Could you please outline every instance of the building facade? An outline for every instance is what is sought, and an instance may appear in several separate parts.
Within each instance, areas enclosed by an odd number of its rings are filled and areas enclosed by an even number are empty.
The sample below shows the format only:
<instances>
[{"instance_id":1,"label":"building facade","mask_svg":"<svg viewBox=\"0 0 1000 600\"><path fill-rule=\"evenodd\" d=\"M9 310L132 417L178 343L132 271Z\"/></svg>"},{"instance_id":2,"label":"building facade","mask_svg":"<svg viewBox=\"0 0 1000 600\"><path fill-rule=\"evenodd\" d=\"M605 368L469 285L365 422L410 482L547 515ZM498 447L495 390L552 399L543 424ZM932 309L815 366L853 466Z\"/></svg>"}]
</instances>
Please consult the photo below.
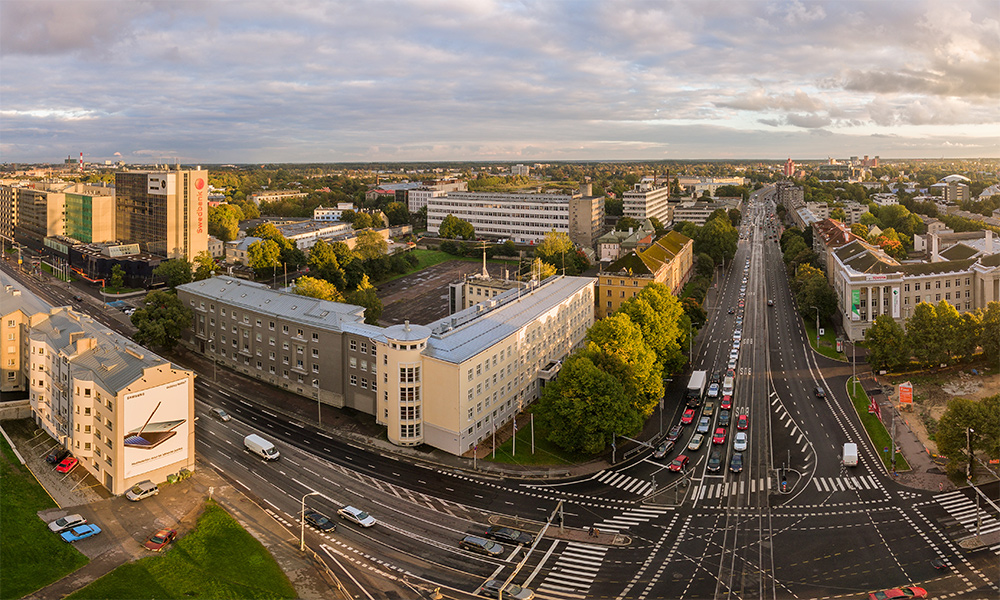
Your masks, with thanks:
<instances>
[{"instance_id":1,"label":"building facade","mask_svg":"<svg viewBox=\"0 0 1000 600\"><path fill-rule=\"evenodd\" d=\"M652 182L642 182L635 184L632 190L626 191L623 195L623 216L633 218L640 222L647 219L656 218L664 227L671 223L669 202L670 190L669 184L656 187Z\"/></svg>"},{"instance_id":2,"label":"building facade","mask_svg":"<svg viewBox=\"0 0 1000 600\"><path fill-rule=\"evenodd\" d=\"M208 173L204 169L193 170L159 171L126 171L116 173L116 228L118 240L125 242L139 243L144 251L169 258L181 258L193 262L197 254L208 249L208 224L207 199Z\"/></svg>"},{"instance_id":3,"label":"building facade","mask_svg":"<svg viewBox=\"0 0 1000 600\"><path fill-rule=\"evenodd\" d=\"M596 318L604 318L616 312L622 304L636 296L641 289L652 283L660 283L666 285L674 295L678 294L692 276L694 265L693 240L675 231L672 231L643 251L633 251L602 269L598 276L596 289L597 303Z\"/></svg>"}]
</instances>

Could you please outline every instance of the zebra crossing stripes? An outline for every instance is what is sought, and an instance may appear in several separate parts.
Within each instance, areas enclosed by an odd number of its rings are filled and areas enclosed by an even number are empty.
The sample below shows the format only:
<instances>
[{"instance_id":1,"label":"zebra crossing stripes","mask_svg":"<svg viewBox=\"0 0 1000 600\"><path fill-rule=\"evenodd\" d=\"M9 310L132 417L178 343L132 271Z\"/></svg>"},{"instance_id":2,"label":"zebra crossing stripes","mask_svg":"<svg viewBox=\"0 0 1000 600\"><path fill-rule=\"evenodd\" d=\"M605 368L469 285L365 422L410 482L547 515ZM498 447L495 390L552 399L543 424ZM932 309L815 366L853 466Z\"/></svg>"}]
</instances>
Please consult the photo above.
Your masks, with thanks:
<instances>
[{"instance_id":1,"label":"zebra crossing stripes","mask_svg":"<svg viewBox=\"0 0 1000 600\"><path fill-rule=\"evenodd\" d=\"M971 534L976 535L978 520L979 534L985 534L1000 531L1000 521L997 516L989 511L984 503L977 509L975 501L967 497L962 491L958 490L935 496L936 501ZM995 552L1000 552L1000 544L989 548Z\"/></svg>"},{"instance_id":2,"label":"zebra crossing stripes","mask_svg":"<svg viewBox=\"0 0 1000 600\"><path fill-rule=\"evenodd\" d=\"M536 597L552 600L582 599L586 597L603 563L607 547L575 542L569 542L545 578L537 587L535 591Z\"/></svg>"},{"instance_id":3,"label":"zebra crossing stripes","mask_svg":"<svg viewBox=\"0 0 1000 600\"><path fill-rule=\"evenodd\" d=\"M722 498L747 492L752 493L768 490L768 478L750 479L749 482L742 480L713 484L705 484L701 486L699 490L695 492L696 496L699 500L704 499Z\"/></svg>"},{"instance_id":4,"label":"zebra crossing stripes","mask_svg":"<svg viewBox=\"0 0 1000 600\"><path fill-rule=\"evenodd\" d=\"M826 492L853 491L865 489L870 490L880 489L877 480L871 475L854 477L818 477L813 479L813 483L818 491Z\"/></svg>"},{"instance_id":5,"label":"zebra crossing stripes","mask_svg":"<svg viewBox=\"0 0 1000 600\"><path fill-rule=\"evenodd\" d=\"M596 480L607 485L621 489L627 492L643 495L653 489L653 482L629 476L622 473L606 470L597 476Z\"/></svg>"},{"instance_id":6,"label":"zebra crossing stripes","mask_svg":"<svg viewBox=\"0 0 1000 600\"><path fill-rule=\"evenodd\" d=\"M632 508L614 517L608 518L601 522L593 524L600 530L617 533L629 528L652 520L671 511L667 509L651 508Z\"/></svg>"}]
</instances>

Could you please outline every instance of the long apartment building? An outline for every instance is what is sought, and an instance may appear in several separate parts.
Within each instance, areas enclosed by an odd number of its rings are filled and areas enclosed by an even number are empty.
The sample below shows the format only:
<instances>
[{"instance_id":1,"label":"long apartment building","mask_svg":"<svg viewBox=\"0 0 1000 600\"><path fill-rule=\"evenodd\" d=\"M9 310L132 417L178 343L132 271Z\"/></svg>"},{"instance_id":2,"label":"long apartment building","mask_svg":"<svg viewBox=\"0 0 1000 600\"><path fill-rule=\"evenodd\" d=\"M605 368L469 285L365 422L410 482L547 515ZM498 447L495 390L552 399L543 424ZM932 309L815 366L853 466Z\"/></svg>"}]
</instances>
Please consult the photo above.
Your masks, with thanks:
<instances>
[{"instance_id":1,"label":"long apartment building","mask_svg":"<svg viewBox=\"0 0 1000 600\"><path fill-rule=\"evenodd\" d=\"M195 314L194 324L181 341L186 347L213 358L219 364L330 406L347 407L375 416L377 422L386 427L388 440L400 446L428 444L459 456L474 447L540 395L544 383L555 376L565 355L581 344L594 318L594 280L590 278L555 276L524 288L511 289L428 325L406 323L385 328L363 323L364 308L272 290L263 285L219 276L177 287L179 297Z\"/></svg>"},{"instance_id":2,"label":"long apartment building","mask_svg":"<svg viewBox=\"0 0 1000 600\"><path fill-rule=\"evenodd\" d=\"M27 388L32 414L36 424L73 453L81 466L113 494L121 494L137 482L148 479L159 483L183 469L194 470L194 373L176 366L69 307L42 308L40 301L6 283L3 294L4 352L3 381L21 380L21 388ZM12 367L18 371L12 379Z\"/></svg>"},{"instance_id":3,"label":"long apartment building","mask_svg":"<svg viewBox=\"0 0 1000 600\"><path fill-rule=\"evenodd\" d=\"M103 242L115 240L115 196L113 188L57 180L45 182L14 182L0 187L0 236L8 240L16 240L40 251L46 245L49 238L65 236L83 243Z\"/></svg>"},{"instance_id":4,"label":"long apartment building","mask_svg":"<svg viewBox=\"0 0 1000 600\"><path fill-rule=\"evenodd\" d=\"M574 243L583 247L592 248L604 225L604 198L577 193L505 193L483 192L448 192L439 196L432 196L427 199L427 218L428 232L435 236L439 231L442 222L449 214L473 224L477 236L499 239L507 239L522 243L539 243L549 231L565 232Z\"/></svg>"},{"instance_id":5,"label":"long apartment building","mask_svg":"<svg viewBox=\"0 0 1000 600\"><path fill-rule=\"evenodd\" d=\"M625 217L630 217L642 222L647 219L656 218L662 225L667 226L672 222L671 208L669 204L670 188L669 183L658 187L651 182L644 181L634 185L633 189L625 192L623 196L623 213Z\"/></svg>"},{"instance_id":6,"label":"long apartment building","mask_svg":"<svg viewBox=\"0 0 1000 600\"><path fill-rule=\"evenodd\" d=\"M634 250L602 269L597 278L597 318L604 318L616 312L623 303L636 296L641 289L652 283L663 283L676 295L690 279L694 267L693 240L675 231L671 231L647 248L640 250Z\"/></svg>"}]
</instances>

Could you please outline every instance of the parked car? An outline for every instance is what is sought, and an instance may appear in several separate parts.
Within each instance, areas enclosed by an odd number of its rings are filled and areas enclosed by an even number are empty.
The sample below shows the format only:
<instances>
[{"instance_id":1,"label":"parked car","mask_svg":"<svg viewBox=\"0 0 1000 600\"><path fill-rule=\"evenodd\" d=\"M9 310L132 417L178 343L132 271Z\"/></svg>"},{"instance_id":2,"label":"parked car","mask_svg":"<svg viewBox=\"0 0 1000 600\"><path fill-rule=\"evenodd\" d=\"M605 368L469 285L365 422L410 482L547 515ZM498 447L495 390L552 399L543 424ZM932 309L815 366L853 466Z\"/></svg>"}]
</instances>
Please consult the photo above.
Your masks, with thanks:
<instances>
[{"instance_id":1,"label":"parked car","mask_svg":"<svg viewBox=\"0 0 1000 600\"><path fill-rule=\"evenodd\" d=\"M668 441L672 441L676 442L682 434L683 430L683 425L675 425L668 433L666 439Z\"/></svg>"},{"instance_id":2,"label":"parked car","mask_svg":"<svg viewBox=\"0 0 1000 600\"><path fill-rule=\"evenodd\" d=\"M679 455L668 465L668 469L674 472L680 472L686 469L686 468L689 463L689 458L685 455Z\"/></svg>"},{"instance_id":3,"label":"parked car","mask_svg":"<svg viewBox=\"0 0 1000 600\"><path fill-rule=\"evenodd\" d=\"M687 409L683 414L681 420L681 425L687 425L692 423L695 417L696 413L695 409Z\"/></svg>"},{"instance_id":4,"label":"parked car","mask_svg":"<svg viewBox=\"0 0 1000 600\"><path fill-rule=\"evenodd\" d=\"M726 429L722 427L717 427L714 434L712 439L712 443L717 445L725 443L726 435Z\"/></svg>"},{"instance_id":5,"label":"parked car","mask_svg":"<svg viewBox=\"0 0 1000 600\"><path fill-rule=\"evenodd\" d=\"M459 543L460 548L472 551L477 553L495 557L501 556L504 552L504 547L500 544L494 541L476 536L468 535L463 538Z\"/></svg>"},{"instance_id":6,"label":"parked car","mask_svg":"<svg viewBox=\"0 0 1000 600\"><path fill-rule=\"evenodd\" d=\"M352 506L346 506L338 510L338 514L343 518L347 520L355 523L363 527L371 527L376 524L376 520L367 513Z\"/></svg>"},{"instance_id":7,"label":"parked car","mask_svg":"<svg viewBox=\"0 0 1000 600\"><path fill-rule=\"evenodd\" d=\"M506 599L517 600L532 600L535 596L532 590L517 585L512 583L504 587L504 580L488 580L481 588L479 594L486 597L495 598L501 598L501 589L503 590L502 597Z\"/></svg>"},{"instance_id":8,"label":"parked car","mask_svg":"<svg viewBox=\"0 0 1000 600\"><path fill-rule=\"evenodd\" d=\"M101 529L97 525L91 524L83 524L61 533L61 538L66 542L71 543L91 537L100 533Z\"/></svg>"},{"instance_id":9,"label":"parked car","mask_svg":"<svg viewBox=\"0 0 1000 600\"><path fill-rule=\"evenodd\" d=\"M662 443L658 446L654 452L653 457L656 459L662 459L666 457L669 453L674 448L675 442L667 440Z\"/></svg>"},{"instance_id":10,"label":"parked car","mask_svg":"<svg viewBox=\"0 0 1000 600\"><path fill-rule=\"evenodd\" d=\"M127 491L125 495L128 500L136 502L159 493L158 486L150 480L145 480L135 484Z\"/></svg>"},{"instance_id":11,"label":"parked car","mask_svg":"<svg viewBox=\"0 0 1000 600\"><path fill-rule=\"evenodd\" d=\"M324 514L316 511L310 511L305 514L305 522L322 532L331 531L336 531L336 524Z\"/></svg>"},{"instance_id":12,"label":"parked car","mask_svg":"<svg viewBox=\"0 0 1000 600\"><path fill-rule=\"evenodd\" d=\"M51 464L56 465L63 461L67 457L69 456L70 452L69 450L61 447L57 447L50 452L46 457L46 461Z\"/></svg>"},{"instance_id":13,"label":"parked car","mask_svg":"<svg viewBox=\"0 0 1000 600\"><path fill-rule=\"evenodd\" d=\"M162 550L167 545L176 539L177 533L176 529L164 528L151 535L144 543L144 547L148 550L158 552Z\"/></svg>"},{"instance_id":14,"label":"parked car","mask_svg":"<svg viewBox=\"0 0 1000 600\"><path fill-rule=\"evenodd\" d=\"M491 526L484 532L487 538L503 542L514 543L522 545L530 545L534 540L534 536L525 532L516 529L500 526Z\"/></svg>"},{"instance_id":15,"label":"parked car","mask_svg":"<svg viewBox=\"0 0 1000 600\"><path fill-rule=\"evenodd\" d=\"M78 464L79 460L74 457L67 457L60 462L56 467L56 471L60 473L68 473Z\"/></svg>"},{"instance_id":16,"label":"parked car","mask_svg":"<svg viewBox=\"0 0 1000 600\"><path fill-rule=\"evenodd\" d=\"M227 422L231 420L231 416L224 410L220 408L212 408L211 411L212 416L220 421Z\"/></svg>"},{"instance_id":17,"label":"parked car","mask_svg":"<svg viewBox=\"0 0 1000 600\"><path fill-rule=\"evenodd\" d=\"M893 600L915 598L925 598L928 592L923 588L912 586L900 586L902 587L883 590L869 593L869 600Z\"/></svg>"},{"instance_id":18,"label":"parked car","mask_svg":"<svg viewBox=\"0 0 1000 600\"><path fill-rule=\"evenodd\" d=\"M78 514L71 514L53 521L48 524L50 531L57 533L59 533L87 523L87 519Z\"/></svg>"}]
</instances>

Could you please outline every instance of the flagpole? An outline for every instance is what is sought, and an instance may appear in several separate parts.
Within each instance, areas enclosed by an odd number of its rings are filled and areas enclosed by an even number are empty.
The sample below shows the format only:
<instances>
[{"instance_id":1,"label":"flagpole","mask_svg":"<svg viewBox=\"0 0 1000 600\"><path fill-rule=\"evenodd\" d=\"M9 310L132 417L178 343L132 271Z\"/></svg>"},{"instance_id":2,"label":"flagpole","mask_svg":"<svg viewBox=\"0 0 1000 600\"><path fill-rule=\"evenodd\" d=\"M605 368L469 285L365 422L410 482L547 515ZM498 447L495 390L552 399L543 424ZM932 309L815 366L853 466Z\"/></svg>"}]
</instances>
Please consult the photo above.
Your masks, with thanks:
<instances>
[{"instance_id":1,"label":"flagpole","mask_svg":"<svg viewBox=\"0 0 1000 600\"><path fill-rule=\"evenodd\" d=\"M531 413L530 416L531 437L532 453L534 456L535 450L534 430L533 423L533 413Z\"/></svg>"},{"instance_id":2,"label":"flagpole","mask_svg":"<svg viewBox=\"0 0 1000 600\"><path fill-rule=\"evenodd\" d=\"M493 441L492 440L493 445L492 454L493 459L495 459L496 453L496 433L495 418L492 422L492 427L493 433L492 437Z\"/></svg>"},{"instance_id":3,"label":"flagpole","mask_svg":"<svg viewBox=\"0 0 1000 600\"><path fill-rule=\"evenodd\" d=\"M512 456L516 456L516 442L517 430L516 415L513 420L513 427L512 450Z\"/></svg>"}]
</instances>

